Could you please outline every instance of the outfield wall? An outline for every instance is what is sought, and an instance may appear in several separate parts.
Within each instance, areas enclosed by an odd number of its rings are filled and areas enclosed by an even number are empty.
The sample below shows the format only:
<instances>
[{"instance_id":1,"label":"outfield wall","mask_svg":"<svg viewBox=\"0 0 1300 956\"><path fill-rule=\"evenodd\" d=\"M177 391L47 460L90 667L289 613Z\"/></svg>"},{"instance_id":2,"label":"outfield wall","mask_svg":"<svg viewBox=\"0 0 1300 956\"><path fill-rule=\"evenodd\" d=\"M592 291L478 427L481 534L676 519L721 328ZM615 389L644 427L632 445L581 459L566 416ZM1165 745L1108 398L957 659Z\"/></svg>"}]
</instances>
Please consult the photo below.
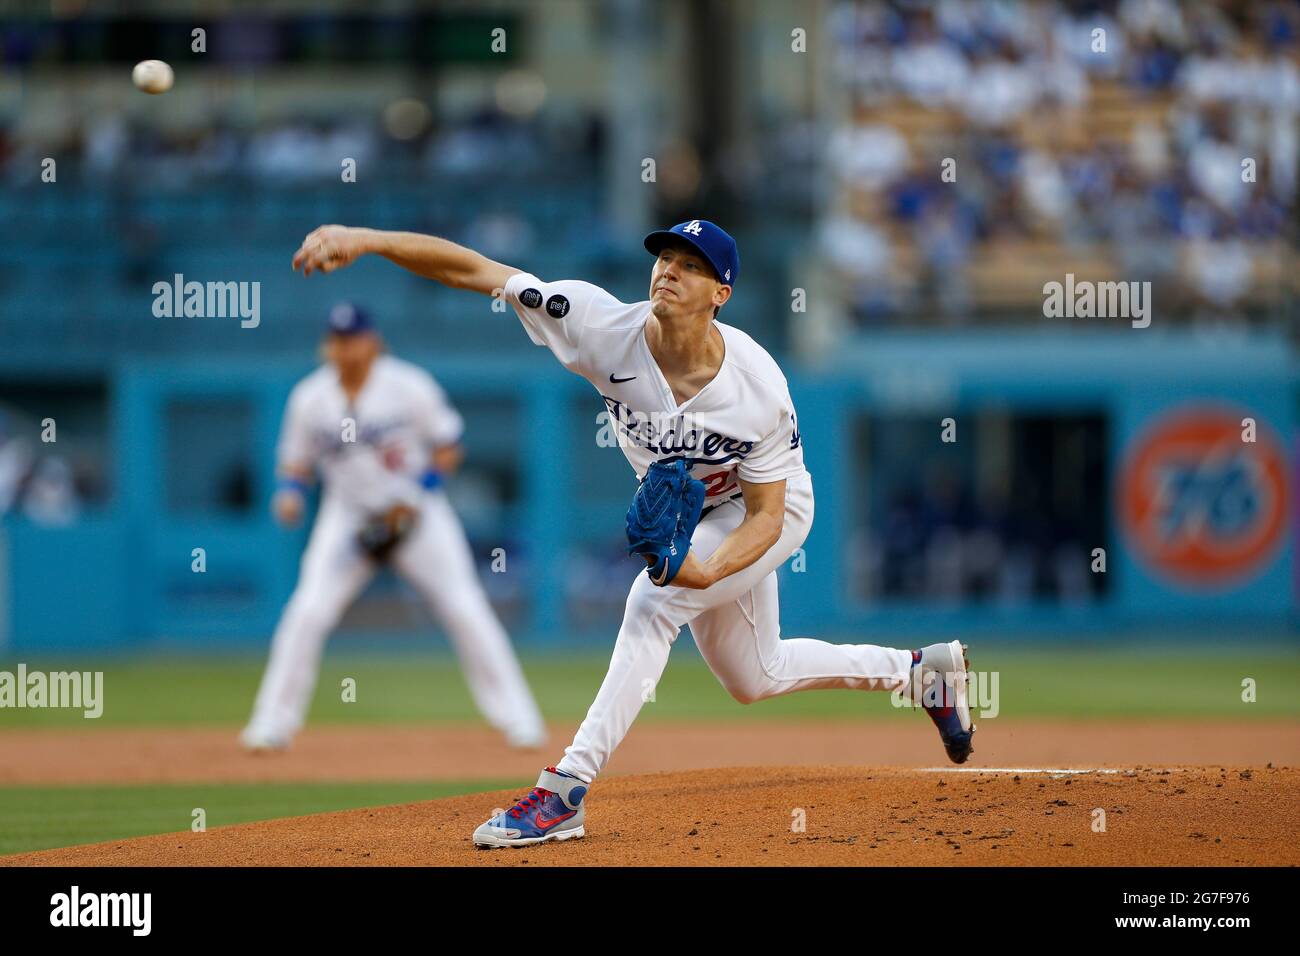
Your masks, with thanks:
<instances>
[{"instance_id":1,"label":"outfield wall","mask_svg":"<svg viewBox=\"0 0 1300 956\"><path fill-rule=\"evenodd\" d=\"M1212 636L1220 627L1290 628L1296 614L1294 489L1297 380L1294 357L1282 338L1210 338L1164 334L1156 328L1111 334L1044 335L940 332L873 336L838 351L833 363L790 373L807 464L815 479L818 517L803 553L781 570L785 633L869 633L876 640L898 632L1095 635L1164 627ZM307 354L297 363L123 361L108 378L112 490L108 502L65 529L42 528L12 514L3 522L0 653L21 653L179 643L206 648L265 642L292 585L306 533L279 531L264 507L272 489L274 443L287 390L311 366ZM539 352L523 359L446 361L434 353L407 356L433 371L468 418L466 477L451 484L488 582L513 631L538 644L583 634L605 641L617 626L621 593L637 568L619 553L624 511L635 483L619 451L598 446L603 404L584 382L566 374ZM1042 501L1071 536L1020 585L997 561L1023 560L1013 532L984 584L946 594L944 563L998 544L996 521L953 518L972 545L904 554L889 537L899 509L879 486L905 484L913 459L917 470L942 483L946 472L969 474L973 498L1001 488L1021 498L1049 481L1029 473L999 477L1000 462L1036 462L1051 479ZM1077 508L1060 491L1073 466L1059 457L1077 445L1100 477L1079 482ZM418 629L418 618L377 615L378 629ZM893 581L890 561L916 563L917 581ZM366 600L391 599L396 586L382 579ZM488 562L496 547L508 562L498 577ZM1036 434L1061 444L1058 450L1034 449ZM1041 582L1058 565L1068 586ZM194 548L203 548L205 571L194 571ZM1105 550L1105 572L1096 570L1095 547ZM1038 512L1019 501L1020 522ZM931 537L953 536L931 521ZM1079 577L1077 548L1091 577ZM1069 522L1072 507L1087 520Z\"/></svg>"}]
</instances>

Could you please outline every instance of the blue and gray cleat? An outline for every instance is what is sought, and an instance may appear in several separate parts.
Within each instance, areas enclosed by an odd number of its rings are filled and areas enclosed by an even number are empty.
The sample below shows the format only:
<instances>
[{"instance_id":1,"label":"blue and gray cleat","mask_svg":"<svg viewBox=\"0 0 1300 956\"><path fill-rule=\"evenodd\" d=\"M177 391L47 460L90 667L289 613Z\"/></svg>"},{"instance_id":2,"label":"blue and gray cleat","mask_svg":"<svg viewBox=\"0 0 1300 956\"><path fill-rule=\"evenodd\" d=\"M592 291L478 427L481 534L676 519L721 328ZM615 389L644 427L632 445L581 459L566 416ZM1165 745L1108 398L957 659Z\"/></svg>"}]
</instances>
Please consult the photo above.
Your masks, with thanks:
<instances>
[{"instance_id":1,"label":"blue and gray cleat","mask_svg":"<svg viewBox=\"0 0 1300 956\"><path fill-rule=\"evenodd\" d=\"M912 653L913 657L911 679L906 693L927 712L938 729L948 756L956 764L964 763L973 752L972 738L976 728L971 719L968 696L968 663L965 656L966 646L957 641L928 646Z\"/></svg>"},{"instance_id":2,"label":"blue and gray cleat","mask_svg":"<svg viewBox=\"0 0 1300 956\"><path fill-rule=\"evenodd\" d=\"M561 841L585 836L583 803L588 787L581 779L553 768L547 768L542 772L534 789L511 808L498 814L480 826L473 834L473 844L483 848L528 846L552 840Z\"/></svg>"}]
</instances>

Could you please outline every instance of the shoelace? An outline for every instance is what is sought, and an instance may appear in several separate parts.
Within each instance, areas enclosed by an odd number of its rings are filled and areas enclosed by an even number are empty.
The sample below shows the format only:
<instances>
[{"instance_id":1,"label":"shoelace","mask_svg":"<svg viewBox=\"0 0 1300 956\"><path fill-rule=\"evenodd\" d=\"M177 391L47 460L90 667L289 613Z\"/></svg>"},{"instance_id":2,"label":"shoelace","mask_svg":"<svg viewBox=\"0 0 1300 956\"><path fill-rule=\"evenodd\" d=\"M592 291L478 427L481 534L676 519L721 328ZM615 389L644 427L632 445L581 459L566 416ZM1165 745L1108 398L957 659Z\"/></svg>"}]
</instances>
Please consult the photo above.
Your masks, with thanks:
<instances>
[{"instance_id":1,"label":"shoelace","mask_svg":"<svg viewBox=\"0 0 1300 956\"><path fill-rule=\"evenodd\" d=\"M534 788L530 793L519 801L509 812L512 816L516 818L520 817L523 812L532 808L533 806L538 805L548 796L552 795L552 792L541 788Z\"/></svg>"}]
</instances>

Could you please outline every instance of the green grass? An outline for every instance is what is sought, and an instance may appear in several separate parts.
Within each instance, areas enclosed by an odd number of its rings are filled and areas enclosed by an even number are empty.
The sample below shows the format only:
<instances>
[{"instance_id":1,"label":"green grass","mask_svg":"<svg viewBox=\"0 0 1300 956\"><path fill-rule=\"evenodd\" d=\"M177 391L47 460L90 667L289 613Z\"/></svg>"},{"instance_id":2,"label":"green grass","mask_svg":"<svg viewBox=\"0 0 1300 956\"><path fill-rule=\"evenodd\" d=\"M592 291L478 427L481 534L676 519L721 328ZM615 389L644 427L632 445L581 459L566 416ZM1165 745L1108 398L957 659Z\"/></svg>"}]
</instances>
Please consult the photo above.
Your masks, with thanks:
<instances>
[{"instance_id":1,"label":"green grass","mask_svg":"<svg viewBox=\"0 0 1300 956\"><path fill-rule=\"evenodd\" d=\"M972 649L975 670L997 671L999 716L1014 718L1054 717L1091 718L1158 717L1169 718L1300 719L1300 652L1294 647L1237 646L1230 649L1047 650L983 645ZM104 711L98 720L84 719L78 710L0 708L0 728L64 727L237 725L247 718L264 664L260 655L222 658L175 658L90 661L26 661L29 670L104 670ZM401 722L474 721L478 719L456 662L448 657L327 655L310 717L313 723L379 724ZM838 690L796 694L745 707L730 699L697 655L679 647L641 718L646 721L829 719L879 717L891 712L886 696ZM576 721L584 715L604 677L608 656L587 654L526 659L524 667L544 712L551 720ZM1256 681L1256 702L1242 702L1242 680L1249 677ZM356 702L340 699L343 679L356 680ZM0 671L17 667L13 661L0 664Z\"/></svg>"},{"instance_id":2,"label":"green grass","mask_svg":"<svg viewBox=\"0 0 1300 956\"><path fill-rule=\"evenodd\" d=\"M1070 717L1084 719L1161 718L1300 719L1300 652L1294 647L1240 646L1222 649L1073 649L1065 652L981 645L972 648L975 669L998 672L998 708L1003 718ZM208 827L357 807L409 802L508 787L518 782L476 781L455 783L245 784L0 788L0 854L190 829L192 809L205 808ZM0 730L53 727L89 730L100 727L238 725L247 717L264 663L260 656L216 658L111 659L98 662L25 659L29 670L104 670L105 707L100 720L85 720L78 711L0 708ZM327 655L310 718L317 724L372 724L479 720L455 661L442 656ZM796 694L745 707L730 699L697 655L680 646L640 720L647 721L873 719L893 713L886 695L836 691ZM552 720L572 722L583 717L606 671L607 653L526 659L525 669L544 712ZM343 703L339 687L347 676L356 680L357 702ZM1242 702L1242 680L1248 677L1256 681L1256 702ZM15 670L16 661L0 662L0 670Z\"/></svg>"},{"instance_id":3,"label":"green grass","mask_svg":"<svg viewBox=\"0 0 1300 956\"><path fill-rule=\"evenodd\" d=\"M0 855L192 829L194 808L205 810L207 828L285 817L363 807L407 803L517 786L519 781L488 781L449 782L249 784L205 784L130 786L16 787L0 788Z\"/></svg>"}]
</instances>

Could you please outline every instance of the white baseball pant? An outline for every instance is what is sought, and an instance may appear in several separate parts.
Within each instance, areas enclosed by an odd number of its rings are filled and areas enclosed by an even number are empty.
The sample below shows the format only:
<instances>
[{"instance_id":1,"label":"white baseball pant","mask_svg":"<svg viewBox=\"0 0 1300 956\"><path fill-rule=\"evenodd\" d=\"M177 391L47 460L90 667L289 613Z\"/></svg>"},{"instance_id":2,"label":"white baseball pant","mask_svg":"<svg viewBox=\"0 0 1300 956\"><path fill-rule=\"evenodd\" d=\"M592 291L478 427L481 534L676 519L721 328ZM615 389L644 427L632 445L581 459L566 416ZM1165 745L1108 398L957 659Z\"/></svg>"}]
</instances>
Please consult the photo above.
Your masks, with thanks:
<instances>
[{"instance_id":1,"label":"white baseball pant","mask_svg":"<svg viewBox=\"0 0 1300 956\"><path fill-rule=\"evenodd\" d=\"M419 520L410 537L397 546L390 559L396 571L417 589L445 629L458 656L475 703L488 722L511 737L541 741L545 726L509 639L482 588L462 526L442 490L418 495ZM302 560L299 580L273 636L270 657L256 700L250 727L272 736L292 736L304 723L316 682L324 643L344 612L376 572L378 567L355 542L365 513L327 491Z\"/></svg>"},{"instance_id":2,"label":"white baseball pant","mask_svg":"<svg viewBox=\"0 0 1300 956\"><path fill-rule=\"evenodd\" d=\"M777 569L801 546L811 529L814 507L811 476L804 474L787 481L784 526L780 538L757 562L703 590L656 586L641 572L631 588L607 675L578 732L557 767L589 783L601 772L663 673L671 647L683 625L689 624L702 656L727 691L739 702L748 703L801 690L835 688L894 691L907 685L912 662L911 651L867 645L835 644L813 639L782 639L780 634ZM720 504L702 519L692 537L692 549L700 559L707 558L746 515L742 498Z\"/></svg>"}]
</instances>

